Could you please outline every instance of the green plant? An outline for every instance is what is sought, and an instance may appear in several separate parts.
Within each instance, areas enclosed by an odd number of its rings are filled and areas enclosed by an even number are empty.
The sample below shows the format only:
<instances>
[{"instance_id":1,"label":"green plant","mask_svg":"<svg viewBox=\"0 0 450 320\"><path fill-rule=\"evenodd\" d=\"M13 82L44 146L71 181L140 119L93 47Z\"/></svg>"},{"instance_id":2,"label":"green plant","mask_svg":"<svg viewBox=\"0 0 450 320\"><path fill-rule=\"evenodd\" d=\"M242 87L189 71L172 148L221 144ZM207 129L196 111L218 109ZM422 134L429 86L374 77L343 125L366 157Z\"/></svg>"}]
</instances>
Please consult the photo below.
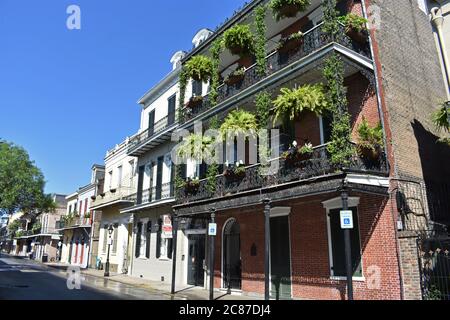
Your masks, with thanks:
<instances>
[{"instance_id":1,"label":"green plant","mask_svg":"<svg viewBox=\"0 0 450 320\"><path fill-rule=\"evenodd\" d=\"M192 133L188 136L184 138L182 142L178 145L177 150L177 156L181 158L190 159L201 161L203 157L206 148L208 148L214 141L212 137Z\"/></svg>"},{"instance_id":2,"label":"green plant","mask_svg":"<svg viewBox=\"0 0 450 320\"><path fill-rule=\"evenodd\" d=\"M370 150L374 152L379 150L384 146L383 139L383 132L381 122L376 126L370 126L365 118L363 117L362 121L358 127L357 130L359 136L358 143L358 150L365 149Z\"/></svg>"},{"instance_id":3,"label":"green plant","mask_svg":"<svg viewBox=\"0 0 450 320\"><path fill-rule=\"evenodd\" d=\"M324 0L322 3L322 9L324 13L324 21L322 27L322 31L332 36L332 37L336 37L337 35L340 31L338 19L339 12L336 9L337 1L335 0Z\"/></svg>"},{"instance_id":4,"label":"green plant","mask_svg":"<svg viewBox=\"0 0 450 320\"><path fill-rule=\"evenodd\" d=\"M325 60L325 66L323 70L323 75L326 80L327 98L333 117L332 125L331 140L327 147L327 149L331 157L331 163L336 166L345 166L349 164L351 157L356 153L353 145L351 142L351 131L350 116L347 109L347 103L346 90L344 84L344 66L342 60L337 54L334 54Z\"/></svg>"},{"instance_id":5,"label":"green plant","mask_svg":"<svg viewBox=\"0 0 450 320\"><path fill-rule=\"evenodd\" d=\"M180 94L179 101L179 105L177 113L179 121L184 123L185 115L185 104L184 106L185 101L185 97L186 89L189 78L188 72L185 66L183 66L179 77L179 88Z\"/></svg>"},{"instance_id":6,"label":"green plant","mask_svg":"<svg viewBox=\"0 0 450 320\"><path fill-rule=\"evenodd\" d=\"M425 300L442 300L443 295L442 294L440 290L434 285L431 285L429 289L427 291L425 295Z\"/></svg>"},{"instance_id":7,"label":"green plant","mask_svg":"<svg viewBox=\"0 0 450 320\"><path fill-rule=\"evenodd\" d=\"M438 110L434 113L433 112L432 120L438 131L442 131L443 130L449 133L450 129L450 111L448 110L450 107L450 102L447 102L442 104Z\"/></svg>"},{"instance_id":8,"label":"green plant","mask_svg":"<svg viewBox=\"0 0 450 320\"><path fill-rule=\"evenodd\" d=\"M249 135L254 135L258 127L255 115L247 111L241 110L234 110L228 114L224 121L219 130L220 131L221 139L224 140L228 138L234 139L235 137L243 135L245 136Z\"/></svg>"},{"instance_id":9,"label":"green plant","mask_svg":"<svg viewBox=\"0 0 450 320\"><path fill-rule=\"evenodd\" d=\"M308 155L313 153L313 147L311 143L306 143L306 144L299 148L298 151L300 154L304 155Z\"/></svg>"},{"instance_id":10,"label":"green plant","mask_svg":"<svg viewBox=\"0 0 450 320\"><path fill-rule=\"evenodd\" d=\"M246 70L245 67L239 67L228 75L227 76L224 80L224 82L230 85L235 83L242 79L245 75Z\"/></svg>"},{"instance_id":11,"label":"green plant","mask_svg":"<svg viewBox=\"0 0 450 320\"><path fill-rule=\"evenodd\" d=\"M206 188L211 194L215 192L216 188L216 176L218 175L219 171L218 160L216 156L215 151L212 152L213 162L208 165L206 175L207 182L206 184ZM220 126L220 122L218 116L216 115L211 118L209 122L209 129L216 130L218 130Z\"/></svg>"},{"instance_id":12,"label":"green plant","mask_svg":"<svg viewBox=\"0 0 450 320\"><path fill-rule=\"evenodd\" d=\"M197 177L195 178L189 178L185 181L184 186L186 192L190 194L196 193L200 185L200 181Z\"/></svg>"},{"instance_id":13,"label":"green plant","mask_svg":"<svg viewBox=\"0 0 450 320\"><path fill-rule=\"evenodd\" d=\"M285 48L288 48L286 49L290 50L295 48L295 45L300 44L302 39L303 39L304 35L303 33L299 31L300 32L296 32L288 36L281 39L278 45L277 50L281 50Z\"/></svg>"},{"instance_id":14,"label":"green plant","mask_svg":"<svg viewBox=\"0 0 450 320\"><path fill-rule=\"evenodd\" d=\"M231 51L232 54L245 55L254 53L254 39L249 25L235 25L229 29L225 32L223 36L224 46Z\"/></svg>"},{"instance_id":15,"label":"green plant","mask_svg":"<svg viewBox=\"0 0 450 320\"><path fill-rule=\"evenodd\" d=\"M41 227L41 223L39 222L35 222L32 227L32 229L31 229L33 233L36 233L40 231Z\"/></svg>"},{"instance_id":16,"label":"green plant","mask_svg":"<svg viewBox=\"0 0 450 320\"><path fill-rule=\"evenodd\" d=\"M308 110L320 116L324 111L328 109L328 102L324 90L323 85L318 84L316 85L304 85L296 89L282 88L278 97L273 102L275 115L274 118L274 123L279 119L285 119L286 115L291 120L293 120L299 116L301 112Z\"/></svg>"},{"instance_id":17,"label":"green plant","mask_svg":"<svg viewBox=\"0 0 450 320\"><path fill-rule=\"evenodd\" d=\"M266 57L267 53L266 52L266 34L267 28L265 22L266 12L267 8L266 5L259 5L255 10L255 27L256 31L255 38L255 47L256 67L256 71L258 75L263 76L265 75L267 70Z\"/></svg>"},{"instance_id":18,"label":"green plant","mask_svg":"<svg viewBox=\"0 0 450 320\"><path fill-rule=\"evenodd\" d=\"M337 18L339 22L343 24L345 26L347 33L351 30L356 30L354 31L360 32L364 30L367 30L366 24L368 20L356 14L350 13L348 14Z\"/></svg>"},{"instance_id":19,"label":"green plant","mask_svg":"<svg viewBox=\"0 0 450 320\"><path fill-rule=\"evenodd\" d=\"M298 12L302 12L306 10L311 4L311 0L270 0L269 6L272 10L277 21L284 18L291 17L295 16Z\"/></svg>"},{"instance_id":20,"label":"green plant","mask_svg":"<svg viewBox=\"0 0 450 320\"><path fill-rule=\"evenodd\" d=\"M203 55L196 55L189 60L185 65L186 70L189 77L197 81L208 82L213 74L213 64L210 58Z\"/></svg>"},{"instance_id":21,"label":"green plant","mask_svg":"<svg viewBox=\"0 0 450 320\"><path fill-rule=\"evenodd\" d=\"M25 235L27 233L23 230L19 230L21 231L16 231L14 234L15 237L21 237Z\"/></svg>"},{"instance_id":22,"label":"green plant","mask_svg":"<svg viewBox=\"0 0 450 320\"><path fill-rule=\"evenodd\" d=\"M268 125L269 119L270 110L272 103L271 95L266 91L260 91L256 96L255 100L256 110L256 117L258 128L259 129L266 129Z\"/></svg>"}]
</instances>

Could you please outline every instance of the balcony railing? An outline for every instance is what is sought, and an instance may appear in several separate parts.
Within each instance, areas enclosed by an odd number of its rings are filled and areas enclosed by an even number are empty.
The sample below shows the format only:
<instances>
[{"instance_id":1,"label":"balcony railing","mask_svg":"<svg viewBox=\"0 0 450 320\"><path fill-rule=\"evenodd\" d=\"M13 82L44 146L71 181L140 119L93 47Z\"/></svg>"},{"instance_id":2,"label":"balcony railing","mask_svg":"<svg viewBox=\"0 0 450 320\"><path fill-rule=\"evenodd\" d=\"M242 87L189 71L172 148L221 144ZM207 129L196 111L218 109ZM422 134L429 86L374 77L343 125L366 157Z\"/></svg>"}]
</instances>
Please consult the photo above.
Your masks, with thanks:
<instances>
[{"instance_id":1,"label":"balcony railing","mask_svg":"<svg viewBox=\"0 0 450 320\"><path fill-rule=\"evenodd\" d=\"M89 217L75 217L75 218L69 221L65 222L61 222L60 227L63 228L68 228L80 226L90 226L91 224L91 218Z\"/></svg>"},{"instance_id":2,"label":"balcony railing","mask_svg":"<svg viewBox=\"0 0 450 320\"><path fill-rule=\"evenodd\" d=\"M129 196L133 193L133 190L135 193L135 188L134 188L127 186L122 186L110 190L104 193L100 194L95 197L95 200L92 201L91 207L93 208L97 208L101 206L102 206L122 200L126 201Z\"/></svg>"},{"instance_id":3,"label":"balcony railing","mask_svg":"<svg viewBox=\"0 0 450 320\"><path fill-rule=\"evenodd\" d=\"M226 177L222 174L216 177L215 186L215 191L211 192L207 187L208 179L201 180L197 191L192 193L187 193L184 188L177 189L177 203L188 203L206 199L217 198L246 191L270 187L290 182L299 181L315 177L324 176L339 172L340 168L338 168L331 163L330 156L326 148L326 144L321 146L315 147L310 159L302 161L294 165L281 157L270 161L279 161L279 168L275 174L265 175L261 174L261 165L259 164L248 166L245 171L245 176L241 178L232 178ZM363 159L356 155L352 159L347 169L348 171L379 175L387 175L388 171L388 167L385 155L383 153L377 161L368 161Z\"/></svg>"},{"instance_id":4,"label":"balcony railing","mask_svg":"<svg viewBox=\"0 0 450 320\"><path fill-rule=\"evenodd\" d=\"M303 42L298 48L288 53L282 53L277 50L273 52L266 57L267 70L266 75L262 76L257 73L256 64L246 70L243 80L238 85L227 85L224 83L218 87L218 94L217 103L220 103L234 96L245 89L250 87L278 71L295 62L313 53L329 44L334 42L342 45L366 57L370 58L370 51L368 44L362 45L355 41L353 41L346 35L344 26L340 24L340 31L335 38L322 31L322 24L320 24L304 33ZM209 93L203 99L202 103L195 107L191 108L185 108L183 119L180 119L180 123L185 123L211 107L209 99Z\"/></svg>"},{"instance_id":5,"label":"balcony railing","mask_svg":"<svg viewBox=\"0 0 450 320\"><path fill-rule=\"evenodd\" d=\"M135 136L130 140L128 148L128 153L145 144L159 133L177 122L176 113L171 113L154 123L154 125L149 127L149 128Z\"/></svg>"},{"instance_id":6,"label":"balcony railing","mask_svg":"<svg viewBox=\"0 0 450 320\"><path fill-rule=\"evenodd\" d=\"M151 188L143 190L142 192L135 193L126 198L132 201L137 205L147 204L167 199L174 197L174 185L171 181L170 183L166 183L159 186L155 186Z\"/></svg>"}]
</instances>

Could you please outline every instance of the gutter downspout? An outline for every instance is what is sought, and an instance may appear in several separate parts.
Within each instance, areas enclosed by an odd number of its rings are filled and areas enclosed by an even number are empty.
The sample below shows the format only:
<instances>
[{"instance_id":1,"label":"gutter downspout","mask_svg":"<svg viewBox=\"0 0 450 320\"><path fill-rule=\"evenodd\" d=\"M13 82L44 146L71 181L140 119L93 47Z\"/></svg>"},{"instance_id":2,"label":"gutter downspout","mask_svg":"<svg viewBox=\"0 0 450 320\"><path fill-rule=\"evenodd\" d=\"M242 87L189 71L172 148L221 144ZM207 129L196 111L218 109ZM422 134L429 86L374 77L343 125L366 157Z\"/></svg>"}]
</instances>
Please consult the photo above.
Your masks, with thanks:
<instances>
[{"instance_id":1,"label":"gutter downspout","mask_svg":"<svg viewBox=\"0 0 450 320\"><path fill-rule=\"evenodd\" d=\"M377 100L377 104L380 120L383 130L383 135L384 149L387 159L389 175L391 171L391 165L389 162L388 150L387 146L386 131L383 111L382 110L382 101L380 92L381 88L379 81L378 75L378 70L376 65L374 48L372 38L369 34L369 43L373 64L373 68L375 77L375 81ZM397 226L395 221L393 221L394 225L394 229L396 244L396 254L397 260L399 281L400 291L400 300L404 300L404 295L403 275L402 277L403 272L400 259L400 250L398 240L398 233ZM368 19L366 4L366 0L361 1L362 11L364 18ZM392 209L392 195L390 191L389 196ZM394 176L397 176L396 166L394 166ZM391 214L394 215L393 211L391 209Z\"/></svg>"},{"instance_id":2,"label":"gutter downspout","mask_svg":"<svg viewBox=\"0 0 450 320\"><path fill-rule=\"evenodd\" d=\"M442 27L443 27L444 18L440 12L440 8L436 7L433 7L430 12L431 12L431 21L437 32L439 43L441 53L444 66L444 73L445 71L447 85L446 86L447 99L450 100L450 62L448 58L448 53L446 49L445 40L444 40Z\"/></svg>"}]
</instances>

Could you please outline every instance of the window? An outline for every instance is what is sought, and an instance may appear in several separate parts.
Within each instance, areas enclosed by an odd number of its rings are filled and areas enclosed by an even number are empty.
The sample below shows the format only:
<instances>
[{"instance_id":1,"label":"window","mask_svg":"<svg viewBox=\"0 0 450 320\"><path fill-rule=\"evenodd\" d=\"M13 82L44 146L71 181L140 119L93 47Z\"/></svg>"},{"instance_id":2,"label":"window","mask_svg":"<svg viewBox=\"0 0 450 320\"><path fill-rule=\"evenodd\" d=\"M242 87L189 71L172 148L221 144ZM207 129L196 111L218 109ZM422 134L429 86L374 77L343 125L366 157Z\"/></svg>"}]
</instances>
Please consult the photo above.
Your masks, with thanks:
<instances>
[{"instance_id":1,"label":"window","mask_svg":"<svg viewBox=\"0 0 450 320\"><path fill-rule=\"evenodd\" d=\"M163 235L162 228L163 220L159 218L158 223L157 243L156 252L156 258L159 259L171 259L172 257L172 240L171 238L167 238Z\"/></svg>"},{"instance_id":2,"label":"window","mask_svg":"<svg viewBox=\"0 0 450 320\"><path fill-rule=\"evenodd\" d=\"M109 180L109 190L112 189L113 172L112 170L108 172Z\"/></svg>"},{"instance_id":3,"label":"window","mask_svg":"<svg viewBox=\"0 0 450 320\"><path fill-rule=\"evenodd\" d=\"M145 254L146 258L150 258L150 244L151 230L152 224L150 220L147 224L146 233L146 250Z\"/></svg>"},{"instance_id":4,"label":"window","mask_svg":"<svg viewBox=\"0 0 450 320\"><path fill-rule=\"evenodd\" d=\"M329 212L329 237L331 244L332 267L331 272L332 276L342 277L346 277L345 255L344 231L340 225L340 209L331 209ZM349 209L353 211L354 228L350 230L353 276L358 277L362 277L361 254L360 237L357 210L356 206Z\"/></svg>"},{"instance_id":5,"label":"window","mask_svg":"<svg viewBox=\"0 0 450 320\"><path fill-rule=\"evenodd\" d=\"M192 83L192 96L202 96L202 83L201 81L197 81L193 80Z\"/></svg>"},{"instance_id":6,"label":"window","mask_svg":"<svg viewBox=\"0 0 450 320\"><path fill-rule=\"evenodd\" d=\"M122 179L123 169L122 165L118 167L118 173L117 182L117 186L120 187L122 186Z\"/></svg>"},{"instance_id":7,"label":"window","mask_svg":"<svg viewBox=\"0 0 450 320\"><path fill-rule=\"evenodd\" d=\"M168 125L170 125L174 123L175 122L175 118L176 100L176 95L174 95L168 99Z\"/></svg>"},{"instance_id":8,"label":"window","mask_svg":"<svg viewBox=\"0 0 450 320\"><path fill-rule=\"evenodd\" d=\"M117 251L118 232L118 225L116 222L113 227L113 236L112 253L116 253Z\"/></svg>"},{"instance_id":9,"label":"window","mask_svg":"<svg viewBox=\"0 0 450 320\"><path fill-rule=\"evenodd\" d=\"M108 226L106 223L103 228L103 247L102 249L103 253L106 253L107 249L108 235Z\"/></svg>"},{"instance_id":10,"label":"window","mask_svg":"<svg viewBox=\"0 0 450 320\"><path fill-rule=\"evenodd\" d=\"M141 242L142 226L142 222L138 222L137 226L136 241L135 256L137 259L140 255Z\"/></svg>"},{"instance_id":11,"label":"window","mask_svg":"<svg viewBox=\"0 0 450 320\"><path fill-rule=\"evenodd\" d=\"M146 257L147 238L147 233L145 229L144 229L146 225L148 225L148 223L146 224L142 223L141 225L140 240L140 246L139 257L144 258L142 257Z\"/></svg>"}]
</instances>

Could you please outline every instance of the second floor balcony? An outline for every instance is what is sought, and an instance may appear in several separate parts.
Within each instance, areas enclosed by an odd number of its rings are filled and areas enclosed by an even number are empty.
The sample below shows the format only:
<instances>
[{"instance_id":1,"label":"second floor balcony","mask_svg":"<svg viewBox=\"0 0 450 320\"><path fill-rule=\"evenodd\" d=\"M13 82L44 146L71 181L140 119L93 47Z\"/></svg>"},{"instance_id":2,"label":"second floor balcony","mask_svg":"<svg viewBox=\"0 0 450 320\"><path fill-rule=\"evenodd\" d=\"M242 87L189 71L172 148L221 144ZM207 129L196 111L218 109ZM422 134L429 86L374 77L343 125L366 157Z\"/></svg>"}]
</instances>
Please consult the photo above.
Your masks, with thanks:
<instances>
[{"instance_id":1,"label":"second floor balcony","mask_svg":"<svg viewBox=\"0 0 450 320\"><path fill-rule=\"evenodd\" d=\"M129 200L128 197L135 192L135 188L127 186L121 186L114 188L110 188L110 190L103 192L92 198L91 209L94 210L101 210L101 209L112 205L127 204L132 204L132 201Z\"/></svg>"},{"instance_id":2,"label":"second floor balcony","mask_svg":"<svg viewBox=\"0 0 450 320\"><path fill-rule=\"evenodd\" d=\"M155 121L149 120L149 126L147 129L136 135L130 140L128 149L127 153L131 156L139 156L143 154L149 150L165 141L170 140L172 130L176 127L177 123L176 112L171 112L159 120Z\"/></svg>"},{"instance_id":3,"label":"second floor balcony","mask_svg":"<svg viewBox=\"0 0 450 320\"><path fill-rule=\"evenodd\" d=\"M173 202L175 199L175 191L173 182L169 182L157 185L150 188L139 190L135 193L127 197L127 200L132 202L133 206L121 211L124 212L133 211L137 209L144 209L144 208L156 206L170 202Z\"/></svg>"}]
</instances>

